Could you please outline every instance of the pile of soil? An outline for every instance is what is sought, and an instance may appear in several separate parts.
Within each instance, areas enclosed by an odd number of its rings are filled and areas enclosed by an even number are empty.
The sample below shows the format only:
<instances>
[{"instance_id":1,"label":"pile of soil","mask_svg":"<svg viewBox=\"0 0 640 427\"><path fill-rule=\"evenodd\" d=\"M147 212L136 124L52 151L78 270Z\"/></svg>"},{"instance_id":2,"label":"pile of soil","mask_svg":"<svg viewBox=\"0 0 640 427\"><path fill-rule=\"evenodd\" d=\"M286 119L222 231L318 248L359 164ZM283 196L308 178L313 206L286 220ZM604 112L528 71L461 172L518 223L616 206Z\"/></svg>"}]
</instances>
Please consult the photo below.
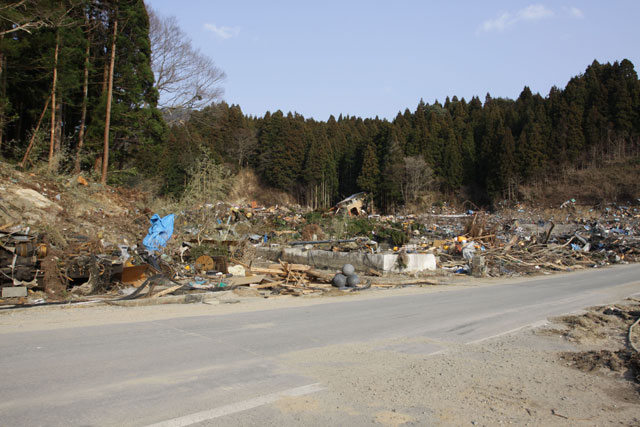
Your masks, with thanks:
<instances>
[{"instance_id":1,"label":"pile of soil","mask_svg":"<svg viewBox=\"0 0 640 427\"><path fill-rule=\"evenodd\" d=\"M595 307L581 315L563 316L554 320L563 324L566 329L560 332L568 340L584 344L589 343L594 349L577 352L563 352L558 354L561 361L578 370L597 374L608 371L616 372L631 381L640 384L640 354L633 349L629 341L635 343L636 348L640 346L640 333L636 331L628 337L628 330L640 316L640 301L629 299L628 303L602 307ZM637 389L640 394L640 386Z\"/></svg>"}]
</instances>

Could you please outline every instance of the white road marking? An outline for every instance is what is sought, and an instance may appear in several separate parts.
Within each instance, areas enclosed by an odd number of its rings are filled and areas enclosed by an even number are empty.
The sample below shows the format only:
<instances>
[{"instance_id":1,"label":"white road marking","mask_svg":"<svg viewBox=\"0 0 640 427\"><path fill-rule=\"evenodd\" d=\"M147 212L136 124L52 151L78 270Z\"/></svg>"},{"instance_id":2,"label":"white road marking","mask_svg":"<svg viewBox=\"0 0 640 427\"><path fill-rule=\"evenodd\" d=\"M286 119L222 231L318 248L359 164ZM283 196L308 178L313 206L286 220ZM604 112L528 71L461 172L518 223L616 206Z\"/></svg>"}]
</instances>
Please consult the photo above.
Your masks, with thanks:
<instances>
[{"instance_id":1,"label":"white road marking","mask_svg":"<svg viewBox=\"0 0 640 427\"><path fill-rule=\"evenodd\" d=\"M236 413L244 411L272 403L282 398L289 397L297 397L325 390L319 383L315 383L307 385L261 396L243 401L196 413L146 426L147 427L182 427Z\"/></svg>"},{"instance_id":2,"label":"white road marking","mask_svg":"<svg viewBox=\"0 0 640 427\"><path fill-rule=\"evenodd\" d=\"M520 326L507 331L502 332L486 337L475 340L470 341L463 343L466 345L471 345L480 343L488 340L517 332L521 330L529 328L533 329L541 327L547 325L549 322L546 320L537 321L532 323Z\"/></svg>"}]
</instances>

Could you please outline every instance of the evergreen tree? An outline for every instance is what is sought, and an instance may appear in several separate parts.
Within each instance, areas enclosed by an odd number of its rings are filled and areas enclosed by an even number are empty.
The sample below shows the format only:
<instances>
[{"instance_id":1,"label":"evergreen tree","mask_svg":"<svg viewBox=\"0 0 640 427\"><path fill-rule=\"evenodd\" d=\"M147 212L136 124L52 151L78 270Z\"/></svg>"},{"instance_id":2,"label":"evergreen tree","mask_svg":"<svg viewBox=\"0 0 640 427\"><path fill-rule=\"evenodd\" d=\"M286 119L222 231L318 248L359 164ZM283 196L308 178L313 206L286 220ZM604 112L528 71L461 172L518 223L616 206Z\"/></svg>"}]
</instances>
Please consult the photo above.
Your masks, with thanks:
<instances>
[{"instance_id":1,"label":"evergreen tree","mask_svg":"<svg viewBox=\"0 0 640 427\"><path fill-rule=\"evenodd\" d=\"M378 199L380 205L385 211L389 211L394 207L400 204L403 200L402 189L402 185L404 178L404 158L402 150L394 131L390 133L388 140L384 142L383 149L382 172L379 186Z\"/></svg>"},{"instance_id":2,"label":"evergreen tree","mask_svg":"<svg viewBox=\"0 0 640 427\"><path fill-rule=\"evenodd\" d=\"M373 143L369 143L366 147L364 152L362 165L361 168L360 173L357 179L357 184L360 190L373 194L377 194L379 182L380 182L380 173L378 159L375 146Z\"/></svg>"},{"instance_id":3,"label":"evergreen tree","mask_svg":"<svg viewBox=\"0 0 640 427\"><path fill-rule=\"evenodd\" d=\"M329 142L326 135L320 127L316 126L309 136L309 140L303 173L304 181L306 188L306 200L309 205L314 208L327 208L331 203L337 188L337 176L335 163L330 149Z\"/></svg>"},{"instance_id":4,"label":"evergreen tree","mask_svg":"<svg viewBox=\"0 0 640 427\"><path fill-rule=\"evenodd\" d=\"M516 192L516 185L515 174L516 164L514 156L515 152L515 144L510 128L499 129L500 141L500 147L498 161L499 167L498 169L499 173L494 190L502 190L503 195L510 201L514 199Z\"/></svg>"},{"instance_id":5,"label":"evergreen tree","mask_svg":"<svg viewBox=\"0 0 640 427\"><path fill-rule=\"evenodd\" d=\"M463 160L460 150L460 146L462 142L462 137L461 135L457 138L452 128L447 128L443 137L442 167L440 169L440 175L445 191L452 191L456 190L461 186L463 179Z\"/></svg>"},{"instance_id":6,"label":"evergreen tree","mask_svg":"<svg viewBox=\"0 0 640 427\"><path fill-rule=\"evenodd\" d=\"M143 0L120 0L117 12L117 20L122 23L116 44L116 62L117 78L114 82L115 87L114 104L114 146L119 169L132 166L128 161L131 157L136 160L136 166L149 172L155 171L161 143L166 135L166 126L157 107L158 94L154 86L154 78L150 64L149 20Z\"/></svg>"}]
</instances>

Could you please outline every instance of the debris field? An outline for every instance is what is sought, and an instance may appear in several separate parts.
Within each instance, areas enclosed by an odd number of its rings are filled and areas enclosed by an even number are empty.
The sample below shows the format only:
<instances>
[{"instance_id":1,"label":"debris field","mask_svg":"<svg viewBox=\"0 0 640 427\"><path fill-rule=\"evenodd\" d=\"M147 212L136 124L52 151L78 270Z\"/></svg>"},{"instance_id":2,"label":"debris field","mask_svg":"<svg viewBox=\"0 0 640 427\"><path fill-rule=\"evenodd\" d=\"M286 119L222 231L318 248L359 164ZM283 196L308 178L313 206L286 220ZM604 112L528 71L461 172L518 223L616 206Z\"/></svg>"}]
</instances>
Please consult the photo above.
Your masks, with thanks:
<instances>
[{"instance_id":1,"label":"debris field","mask_svg":"<svg viewBox=\"0 0 640 427\"><path fill-rule=\"evenodd\" d=\"M270 297L275 295L312 296L405 286L445 284L452 276L496 277L542 274L634 262L640 258L640 205L580 206L574 199L550 209L517 206L493 212L454 208L444 204L419 214L376 215L368 212L367 194L359 193L340 202L333 209L322 212L296 206L259 206L253 201L196 203L189 206L163 205L144 192L99 186L80 176L54 180L8 169L0 171L0 284L2 291L0 307L6 308L38 305L117 301L244 289L254 296ZM362 259L379 261L361 264Z\"/></svg>"}]
</instances>

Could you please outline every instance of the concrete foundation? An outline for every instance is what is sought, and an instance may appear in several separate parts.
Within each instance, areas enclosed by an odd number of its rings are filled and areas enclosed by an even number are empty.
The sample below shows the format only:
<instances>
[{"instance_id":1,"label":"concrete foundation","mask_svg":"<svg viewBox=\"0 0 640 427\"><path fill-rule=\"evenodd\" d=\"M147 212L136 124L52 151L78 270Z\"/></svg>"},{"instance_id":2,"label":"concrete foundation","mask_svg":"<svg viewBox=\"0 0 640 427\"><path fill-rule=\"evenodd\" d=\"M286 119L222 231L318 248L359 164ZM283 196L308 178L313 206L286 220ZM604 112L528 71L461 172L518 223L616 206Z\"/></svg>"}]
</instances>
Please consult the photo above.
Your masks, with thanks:
<instances>
[{"instance_id":1,"label":"concrete foundation","mask_svg":"<svg viewBox=\"0 0 640 427\"><path fill-rule=\"evenodd\" d=\"M345 264L351 264L355 267L356 272L371 269L382 272L405 273L419 272L436 269L436 258L434 254L406 253L401 254L389 253L374 254L357 252L336 252L320 250L306 250L298 248L272 248L258 247L256 255L275 261L279 259L287 262L311 265L316 268L339 269Z\"/></svg>"}]
</instances>

